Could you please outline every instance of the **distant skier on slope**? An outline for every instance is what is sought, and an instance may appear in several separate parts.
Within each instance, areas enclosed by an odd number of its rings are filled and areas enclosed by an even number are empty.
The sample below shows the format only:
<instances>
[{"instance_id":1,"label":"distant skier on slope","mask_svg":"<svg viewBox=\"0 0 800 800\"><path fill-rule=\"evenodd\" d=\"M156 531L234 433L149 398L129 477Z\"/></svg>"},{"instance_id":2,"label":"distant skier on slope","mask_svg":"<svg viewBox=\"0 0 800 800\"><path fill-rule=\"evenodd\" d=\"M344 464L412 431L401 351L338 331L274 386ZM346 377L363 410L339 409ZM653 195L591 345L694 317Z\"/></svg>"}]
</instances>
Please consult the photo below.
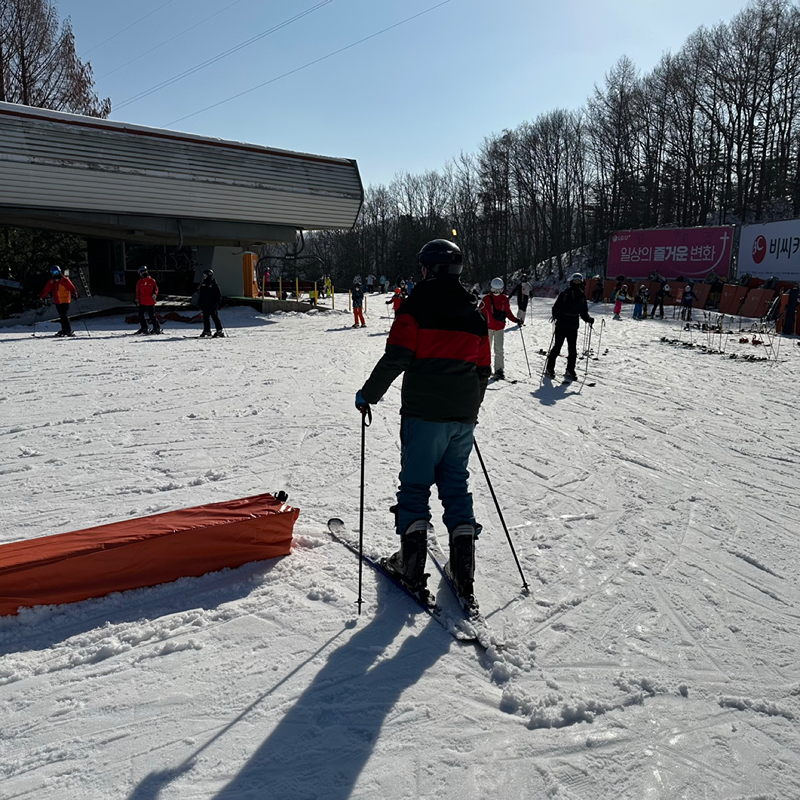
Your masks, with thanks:
<instances>
[{"instance_id":1,"label":"distant skier on slope","mask_svg":"<svg viewBox=\"0 0 800 800\"><path fill-rule=\"evenodd\" d=\"M68 277L64 276L59 266L53 265L50 271L51 276L38 297L42 300L49 294L51 295L60 318L61 330L55 335L59 337L65 336L70 337L74 336L68 314L70 305L72 299L77 299L77 289Z\"/></svg>"},{"instance_id":2,"label":"distant skier on slope","mask_svg":"<svg viewBox=\"0 0 800 800\"><path fill-rule=\"evenodd\" d=\"M401 292L399 287L394 290L394 294L389 300L385 301L386 305L392 305L395 318L404 299Z\"/></svg>"},{"instance_id":3,"label":"distant skier on slope","mask_svg":"<svg viewBox=\"0 0 800 800\"><path fill-rule=\"evenodd\" d=\"M351 296L354 318L354 323L351 327L353 328L366 327L363 311L364 293L360 282L354 282L351 292Z\"/></svg>"},{"instance_id":4,"label":"distant skier on slope","mask_svg":"<svg viewBox=\"0 0 800 800\"><path fill-rule=\"evenodd\" d=\"M566 339L568 346L568 354L565 375L566 380L577 380L575 369L577 358L577 337L580 317L589 325L593 325L594 319L588 313L588 306L585 294L584 280L582 273L574 273L571 277L568 285L558 296L552 308L552 317L555 322L553 345L548 355L545 373L550 378L555 378L555 362Z\"/></svg>"},{"instance_id":5,"label":"distant skier on slope","mask_svg":"<svg viewBox=\"0 0 800 800\"><path fill-rule=\"evenodd\" d=\"M155 279L150 276L147 266L141 266L138 271L139 277L137 281L135 293L135 301L138 308L138 313L140 328L136 333L145 335L149 333L158 334L162 332L154 311L158 293L158 287ZM152 326L152 330L148 330L145 313Z\"/></svg>"},{"instance_id":6,"label":"distant skier on slope","mask_svg":"<svg viewBox=\"0 0 800 800\"><path fill-rule=\"evenodd\" d=\"M494 378L501 380L505 378L504 371L504 339L505 327L507 318L519 324L520 320L511 311L509 299L506 295L502 293L504 286L503 280L499 277L492 279L489 294L485 295L481 303L480 308L487 321L489 333L489 341L494 353Z\"/></svg>"},{"instance_id":7,"label":"distant skier on slope","mask_svg":"<svg viewBox=\"0 0 800 800\"><path fill-rule=\"evenodd\" d=\"M436 483L444 510L443 521L449 533L449 560L447 568L457 592L466 601L473 604L474 544L480 530L473 513L472 497L468 490L468 459L473 447L473 432L490 373L490 356L486 321L458 279L463 267L461 250L450 241L439 239L426 243L417 256L423 274L413 293L404 301L390 331L385 353L356 397L356 407L365 414L370 404L378 403L398 374L403 373L401 421L401 466L396 517L397 533L401 536L400 548L385 565L414 592L426 597L427 526L431 518L429 503L430 487Z\"/></svg>"},{"instance_id":8,"label":"distant skier on slope","mask_svg":"<svg viewBox=\"0 0 800 800\"><path fill-rule=\"evenodd\" d=\"M204 338L212 336L210 326L212 319L215 325L214 338L225 338L223 327L218 315L218 311L221 301L221 291L214 277L213 270L207 268L203 273L203 280L200 284L198 298L198 306L203 314L203 331L200 336Z\"/></svg>"},{"instance_id":9,"label":"distant skier on slope","mask_svg":"<svg viewBox=\"0 0 800 800\"><path fill-rule=\"evenodd\" d=\"M650 317L654 320L657 307L660 310L659 317L663 319L664 315L664 301L666 297L672 297L669 284L665 279L661 284L655 295Z\"/></svg>"}]
</instances>

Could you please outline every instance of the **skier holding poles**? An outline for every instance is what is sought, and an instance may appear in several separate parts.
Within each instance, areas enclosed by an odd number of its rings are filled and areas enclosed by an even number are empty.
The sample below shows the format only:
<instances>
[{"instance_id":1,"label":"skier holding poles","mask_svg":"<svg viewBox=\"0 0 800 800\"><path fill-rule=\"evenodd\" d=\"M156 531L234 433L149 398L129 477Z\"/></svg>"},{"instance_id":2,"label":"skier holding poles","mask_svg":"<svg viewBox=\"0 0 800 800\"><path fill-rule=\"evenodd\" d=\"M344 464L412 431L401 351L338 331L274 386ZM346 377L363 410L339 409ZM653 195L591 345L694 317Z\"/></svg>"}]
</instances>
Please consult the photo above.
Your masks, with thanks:
<instances>
[{"instance_id":1,"label":"skier holding poles","mask_svg":"<svg viewBox=\"0 0 800 800\"><path fill-rule=\"evenodd\" d=\"M579 317L591 326L595 319L588 314L588 306L585 294L583 274L575 272L571 277L568 285L558 296L552 308L552 316L555 323L553 338L553 344L548 355L544 374L551 378L555 378L555 362L566 339L568 347L567 367L565 373L565 379L569 381L577 380L575 369L577 358L577 339L579 323Z\"/></svg>"},{"instance_id":2,"label":"skier holding poles","mask_svg":"<svg viewBox=\"0 0 800 800\"><path fill-rule=\"evenodd\" d=\"M399 373L403 373L401 416L401 466L397 496L396 529L401 538L399 551L381 563L417 596L427 600L429 596L426 586L427 527L431 517L429 502L431 486L436 483L444 510L443 521L449 533L449 561L446 568L458 595L469 605L475 605L473 593L475 541L481 530L474 517L472 497L468 490L468 460L473 447L474 428L490 375L490 355L486 320L477 308L474 299L461 284L459 278L463 267L461 250L451 241L436 239L423 246L418 255L423 277L409 298L404 301L390 331L385 352L356 396L355 405L362 414L381 399Z\"/></svg>"},{"instance_id":3,"label":"skier holding poles","mask_svg":"<svg viewBox=\"0 0 800 800\"><path fill-rule=\"evenodd\" d=\"M68 277L64 276L59 266L55 265L50 269L51 276L38 297L43 300L47 294L51 294L60 319L61 330L54 335L58 337L71 337L75 335L72 329L68 314L71 300L77 298L77 289Z\"/></svg>"},{"instance_id":4,"label":"skier holding poles","mask_svg":"<svg viewBox=\"0 0 800 800\"><path fill-rule=\"evenodd\" d=\"M147 266L141 266L138 271L139 278L137 282L135 294L135 301L138 308L138 313L140 328L136 333L147 335L148 333L157 334L161 333L160 325L155 315L155 306L158 293L158 288L156 280L150 277ZM152 326L150 331L145 317L146 313Z\"/></svg>"}]
</instances>

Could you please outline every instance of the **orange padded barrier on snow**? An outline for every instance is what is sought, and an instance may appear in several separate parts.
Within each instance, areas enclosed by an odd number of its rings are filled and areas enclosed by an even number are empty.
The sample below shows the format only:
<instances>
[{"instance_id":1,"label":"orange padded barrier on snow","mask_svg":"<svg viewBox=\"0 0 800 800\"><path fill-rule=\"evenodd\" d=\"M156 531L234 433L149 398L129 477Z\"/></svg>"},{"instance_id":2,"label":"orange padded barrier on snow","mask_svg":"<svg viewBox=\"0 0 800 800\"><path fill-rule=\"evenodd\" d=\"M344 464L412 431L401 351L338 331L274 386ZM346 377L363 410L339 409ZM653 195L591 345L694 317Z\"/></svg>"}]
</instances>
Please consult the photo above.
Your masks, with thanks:
<instances>
[{"instance_id":1,"label":"orange padded barrier on snow","mask_svg":"<svg viewBox=\"0 0 800 800\"><path fill-rule=\"evenodd\" d=\"M727 285L723 287L719 308L720 312L729 315L738 315L743 301L748 291L747 287L736 285Z\"/></svg>"},{"instance_id":2,"label":"orange padded barrier on snow","mask_svg":"<svg viewBox=\"0 0 800 800\"><path fill-rule=\"evenodd\" d=\"M20 606L69 603L114 592L154 585L256 561L289 554L293 528L300 510L281 503L269 493L255 496L154 515L71 532L0 545L0 615L15 614Z\"/></svg>"},{"instance_id":3,"label":"orange padded barrier on snow","mask_svg":"<svg viewBox=\"0 0 800 800\"><path fill-rule=\"evenodd\" d=\"M775 294L774 290L760 289L751 289L743 303L739 315L752 318L759 318L765 315L770 303L774 297Z\"/></svg>"}]
</instances>

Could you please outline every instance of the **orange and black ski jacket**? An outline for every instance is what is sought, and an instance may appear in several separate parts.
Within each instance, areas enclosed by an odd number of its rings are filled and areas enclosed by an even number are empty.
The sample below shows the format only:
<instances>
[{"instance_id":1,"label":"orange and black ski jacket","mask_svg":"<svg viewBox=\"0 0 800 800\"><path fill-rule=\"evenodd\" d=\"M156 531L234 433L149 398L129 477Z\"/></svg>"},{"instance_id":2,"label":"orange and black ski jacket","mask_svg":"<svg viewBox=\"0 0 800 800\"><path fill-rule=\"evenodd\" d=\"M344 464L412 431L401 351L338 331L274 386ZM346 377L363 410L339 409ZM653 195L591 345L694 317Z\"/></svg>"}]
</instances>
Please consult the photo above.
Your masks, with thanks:
<instances>
[{"instance_id":1,"label":"orange and black ski jacket","mask_svg":"<svg viewBox=\"0 0 800 800\"><path fill-rule=\"evenodd\" d=\"M152 277L148 276L138 279L136 287L136 301L143 306L155 306L158 294L158 287L156 281Z\"/></svg>"},{"instance_id":2,"label":"orange and black ski jacket","mask_svg":"<svg viewBox=\"0 0 800 800\"><path fill-rule=\"evenodd\" d=\"M491 372L491 361L486 320L477 308L474 297L465 290L456 276L444 276L420 282L400 307L390 332L385 352L362 388L362 394L367 403L378 403L398 374L403 373L401 414L435 422L475 423Z\"/></svg>"},{"instance_id":3,"label":"orange and black ski jacket","mask_svg":"<svg viewBox=\"0 0 800 800\"><path fill-rule=\"evenodd\" d=\"M69 304L72 298L77 298L77 289L68 277L62 277L58 280L52 279L49 280L40 294L40 299L44 299L48 294L52 294L53 300L56 305L63 304Z\"/></svg>"}]
</instances>

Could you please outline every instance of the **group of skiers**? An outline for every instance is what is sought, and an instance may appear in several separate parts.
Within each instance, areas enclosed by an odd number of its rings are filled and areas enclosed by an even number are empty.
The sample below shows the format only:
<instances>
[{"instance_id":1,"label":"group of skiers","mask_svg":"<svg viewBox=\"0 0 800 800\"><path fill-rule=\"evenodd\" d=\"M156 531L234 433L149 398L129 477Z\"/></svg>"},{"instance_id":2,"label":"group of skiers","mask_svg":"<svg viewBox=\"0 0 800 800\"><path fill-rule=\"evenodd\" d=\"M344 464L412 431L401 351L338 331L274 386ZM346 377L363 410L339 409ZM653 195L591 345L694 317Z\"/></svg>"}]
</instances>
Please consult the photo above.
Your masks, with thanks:
<instances>
[{"instance_id":1,"label":"group of skiers","mask_svg":"<svg viewBox=\"0 0 800 800\"><path fill-rule=\"evenodd\" d=\"M649 287L642 282L634 296L629 294L627 285L619 281L612 294L611 299L614 303L613 314L613 320L621 320L621 315L623 303L632 300L634 305L632 318L636 320L646 319L649 296ZM692 281L686 283L686 285L680 297L681 311L681 320L692 321L692 308L697 297ZM666 298L674 296L671 292L669 283L665 280L660 283L654 298L650 318L655 319L657 309L662 320L664 316L664 302Z\"/></svg>"},{"instance_id":2,"label":"group of skiers","mask_svg":"<svg viewBox=\"0 0 800 800\"><path fill-rule=\"evenodd\" d=\"M138 309L139 329L134 333L144 335L162 333L161 326L154 311L159 291L156 280L150 275L147 266L141 266L138 271L138 278L135 290L135 302ZM41 301L50 294L60 318L61 329L55 336L74 336L69 317L69 308L72 299L77 299L77 289L69 278L65 276L59 266L53 265L50 271L51 276L39 295ZM197 294L197 306L203 314L203 325L202 338L211 337L211 321L215 326L213 337L225 337L224 330L218 315L222 295L211 269L205 269Z\"/></svg>"}]
</instances>

